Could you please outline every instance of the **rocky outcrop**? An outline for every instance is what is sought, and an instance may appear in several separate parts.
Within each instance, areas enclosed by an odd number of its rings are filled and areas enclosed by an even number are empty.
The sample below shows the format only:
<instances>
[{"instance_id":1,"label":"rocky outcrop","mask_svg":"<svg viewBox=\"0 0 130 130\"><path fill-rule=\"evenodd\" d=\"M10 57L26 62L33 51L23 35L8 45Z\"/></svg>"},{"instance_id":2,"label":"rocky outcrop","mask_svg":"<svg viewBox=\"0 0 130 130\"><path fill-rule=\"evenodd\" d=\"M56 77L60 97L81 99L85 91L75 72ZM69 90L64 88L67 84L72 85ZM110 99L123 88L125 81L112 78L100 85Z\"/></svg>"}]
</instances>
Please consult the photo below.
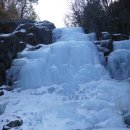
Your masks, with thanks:
<instances>
[{"instance_id":1,"label":"rocky outcrop","mask_svg":"<svg viewBox=\"0 0 130 130\"><path fill-rule=\"evenodd\" d=\"M113 41L115 41L128 40L129 39L129 35L123 34L112 34L112 36L111 36Z\"/></svg>"},{"instance_id":2,"label":"rocky outcrop","mask_svg":"<svg viewBox=\"0 0 130 130\"><path fill-rule=\"evenodd\" d=\"M10 67L12 60L16 57L17 53L23 50L26 46L26 44L22 42L20 42L17 36L10 34L12 35L0 35L0 85L1 85L4 83L5 79L5 71Z\"/></svg>"},{"instance_id":3,"label":"rocky outcrop","mask_svg":"<svg viewBox=\"0 0 130 130\"><path fill-rule=\"evenodd\" d=\"M115 34L107 32L101 32L100 37L98 37L98 40L110 40L115 41L128 40L129 39L129 35L125 34L118 34L120 33Z\"/></svg>"},{"instance_id":4,"label":"rocky outcrop","mask_svg":"<svg viewBox=\"0 0 130 130\"><path fill-rule=\"evenodd\" d=\"M16 58L17 53L23 50L26 46L26 44L30 44L36 46L34 45L43 44L50 44L52 41L52 31L55 27L54 24L47 21L42 21L44 22L30 23L20 24L12 33L6 34L1 34L0 37L0 85L2 85L5 81L5 73L7 69L11 66L11 63L14 58ZM11 85L10 82L9 85Z\"/></svg>"},{"instance_id":5,"label":"rocky outcrop","mask_svg":"<svg viewBox=\"0 0 130 130\"><path fill-rule=\"evenodd\" d=\"M48 44L52 43L52 31L55 27L54 24L51 23L47 21L43 21L45 22L31 23L23 24L19 25L13 33L14 34L22 41L26 43L28 43L32 45L36 45L40 43Z\"/></svg>"}]
</instances>

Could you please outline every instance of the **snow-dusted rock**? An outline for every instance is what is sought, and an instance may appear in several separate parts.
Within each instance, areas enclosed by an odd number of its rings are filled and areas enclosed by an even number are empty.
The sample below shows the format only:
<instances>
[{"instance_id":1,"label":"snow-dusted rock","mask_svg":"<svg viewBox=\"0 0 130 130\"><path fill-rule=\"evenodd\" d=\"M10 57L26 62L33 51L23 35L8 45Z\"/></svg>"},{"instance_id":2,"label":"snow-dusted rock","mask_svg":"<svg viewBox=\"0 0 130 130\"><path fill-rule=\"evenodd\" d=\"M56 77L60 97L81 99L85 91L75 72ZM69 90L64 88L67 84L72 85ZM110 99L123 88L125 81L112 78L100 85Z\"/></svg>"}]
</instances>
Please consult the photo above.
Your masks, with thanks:
<instances>
[{"instance_id":1,"label":"snow-dusted rock","mask_svg":"<svg viewBox=\"0 0 130 130\"><path fill-rule=\"evenodd\" d=\"M22 41L33 45L36 45L40 43L44 44L48 44L52 43L52 31L55 27L56 26L52 23L48 21L42 21L44 22L28 23L24 24L20 24L13 33L14 34Z\"/></svg>"},{"instance_id":2,"label":"snow-dusted rock","mask_svg":"<svg viewBox=\"0 0 130 130\"><path fill-rule=\"evenodd\" d=\"M108 32L101 32L101 39L103 40L107 40L111 39L111 34Z\"/></svg>"},{"instance_id":3,"label":"snow-dusted rock","mask_svg":"<svg viewBox=\"0 0 130 130\"><path fill-rule=\"evenodd\" d=\"M100 52L103 52L104 56L108 56L113 50L113 42L110 40L102 40L100 41L94 41L94 43L97 47Z\"/></svg>"}]
</instances>

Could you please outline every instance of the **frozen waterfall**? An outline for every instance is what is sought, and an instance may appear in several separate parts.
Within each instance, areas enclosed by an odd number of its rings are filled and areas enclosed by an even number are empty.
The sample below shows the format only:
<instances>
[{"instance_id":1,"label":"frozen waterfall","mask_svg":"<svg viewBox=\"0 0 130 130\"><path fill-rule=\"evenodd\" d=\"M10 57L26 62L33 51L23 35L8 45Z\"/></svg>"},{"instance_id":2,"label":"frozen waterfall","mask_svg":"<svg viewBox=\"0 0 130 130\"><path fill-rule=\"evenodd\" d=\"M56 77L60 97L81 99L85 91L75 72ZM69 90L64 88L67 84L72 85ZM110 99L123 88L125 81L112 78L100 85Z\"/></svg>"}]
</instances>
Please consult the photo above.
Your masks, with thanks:
<instances>
[{"instance_id":1,"label":"frozen waterfall","mask_svg":"<svg viewBox=\"0 0 130 130\"><path fill-rule=\"evenodd\" d=\"M130 106L129 102L130 96L130 86L129 82L123 81L123 82L114 80L109 77L108 72L100 63L99 53L96 47L93 42L95 39L94 33L88 34L84 34L82 28L64 28L60 29L55 29L53 32L53 39L54 43L49 45L39 45L43 47L36 50L31 51L29 44L26 49L19 54L17 59L14 60L11 68L7 72L8 77L14 82L15 89L11 92L6 91L2 99L3 102L7 102L6 107L0 116L0 129L2 129L4 124L9 120L19 117L23 120L23 125L17 130L127 130L123 117L128 115L130 111ZM109 60L113 59L112 54ZM117 62L116 58L114 61Z\"/></svg>"},{"instance_id":2,"label":"frozen waterfall","mask_svg":"<svg viewBox=\"0 0 130 130\"><path fill-rule=\"evenodd\" d=\"M89 35L84 34L82 28L69 28L65 29L55 29L53 32L53 37L54 43L50 45L45 45L41 48L35 51L26 51L26 50L19 54L20 59L15 59L12 67L9 71L10 75L14 78L12 79L17 80L16 85L17 86L24 88L37 88L42 86L46 86L54 84L63 84L63 87L65 90L70 92L75 90L78 89L78 85L84 83L89 82L95 80L99 80L102 78L107 78L107 74L103 66L100 64L98 51L93 43L94 42L89 41Z\"/></svg>"}]
</instances>

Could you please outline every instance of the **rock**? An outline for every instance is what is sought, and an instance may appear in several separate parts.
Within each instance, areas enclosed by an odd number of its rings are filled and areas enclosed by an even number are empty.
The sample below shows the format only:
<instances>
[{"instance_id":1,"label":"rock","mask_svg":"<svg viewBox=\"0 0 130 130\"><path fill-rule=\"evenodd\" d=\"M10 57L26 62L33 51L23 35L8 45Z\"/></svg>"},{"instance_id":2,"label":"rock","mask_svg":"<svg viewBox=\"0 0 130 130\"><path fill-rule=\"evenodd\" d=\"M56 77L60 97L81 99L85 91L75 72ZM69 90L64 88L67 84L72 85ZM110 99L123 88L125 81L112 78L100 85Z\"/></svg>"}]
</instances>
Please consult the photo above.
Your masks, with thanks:
<instances>
[{"instance_id":1,"label":"rock","mask_svg":"<svg viewBox=\"0 0 130 130\"><path fill-rule=\"evenodd\" d=\"M38 45L36 46L32 46L32 47L27 50L29 51L34 51L41 48L42 47L44 47L42 45Z\"/></svg>"},{"instance_id":2,"label":"rock","mask_svg":"<svg viewBox=\"0 0 130 130\"><path fill-rule=\"evenodd\" d=\"M129 39L129 35L123 34L112 34L112 40L115 41L128 40Z\"/></svg>"},{"instance_id":3,"label":"rock","mask_svg":"<svg viewBox=\"0 0 130 130\"><path fill-rule=\"evenodd\" d=\"M5 81L6 77L5 76L5 72L11 65L12 60L15 58L16 58L17 53L23 50L26 46L26 44L24 43L20 43L20 41L18 37L13 34L7 34L9 35L5 34L7 35L0 35L0 85L2 85Z\"/></svg>"},{"instance_id":4,"label":"rock","mask_svg":"<svg viewBox=\"0 0 130 130\"><path fill-rule=\"evenodd\" d=\"M4 94L3 90L0 90L0 96L4 95Z\"/></svg>"},{"instance_id":5,"label":"rock","mask_svg":"<svg viewBox=\"0 0 130 130\"><path fill-rule=\"evenodd\" d=\"M124 119L124 121L128 128L129 126L130 128L130 115L127 115Z\"/></svg>"},{"instance_id":6,"label":"rock","mask_svg":"<svg viewBox=\"0 0 130 130\"><path fill-rule=\"evenodd\" d=\"M20 127L23 123L24 122L20 119L16 119L18 120L11 121L7 124L3 126L3 129L1 130L8 130L12 128L16 128Z\"/></svg>"}]
</instances>

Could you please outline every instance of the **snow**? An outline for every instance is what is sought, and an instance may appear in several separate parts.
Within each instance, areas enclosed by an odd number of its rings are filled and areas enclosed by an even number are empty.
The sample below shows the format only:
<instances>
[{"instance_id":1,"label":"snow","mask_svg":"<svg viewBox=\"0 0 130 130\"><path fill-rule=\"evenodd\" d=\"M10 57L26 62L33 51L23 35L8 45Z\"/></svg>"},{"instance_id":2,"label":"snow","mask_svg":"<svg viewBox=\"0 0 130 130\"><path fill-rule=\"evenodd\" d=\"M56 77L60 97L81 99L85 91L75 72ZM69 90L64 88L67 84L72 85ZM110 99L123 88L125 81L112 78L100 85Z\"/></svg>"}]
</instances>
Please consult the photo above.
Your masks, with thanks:
<instances>
[{"instance_id":1,"label":"snow","mask_svg":"<svg viewBox=\"0 0 130 130\"><path fill-rule=\"evenodd\" d=\"M61 90L61 85L56 85L34 89L23 90L17 89L11 93L12 92L5 92L4 98L8 97L9 102L4 113L0 116L0 120L5 120L0 126L2 126L7 119L13 119L17 116L23 120L23 124L20 128L27 130L36 130L34 129L42 130L43 128L46 130L51 130L52 128L55 130L61 130L86 129L91 130L101 128L108 128L115 127L116 129L121 128L125 128L123 121L122 114L122 110L126 109L128 112L129 108L128 101L129 103L129 93L128 91L129 87L129 83L123 82L118 82L111 80L101 80L89 82L85 84L80 85L80 88L75 95L71 96L66 96L62 95ZM54 90L51 94L49 91L51 87Z\"/></svg>"},{"instance_id":2,"label":"snow","mask_svg":"<svg viewBox=\"0 0 130 130\"><path fill-rule=\"evenodd\" d=\"M0 37L8 37L12 34L10 33L8 34L0 34Z\"/></svg>"},{"instance_id":3,"label":"snow","mask_svg":"<svg viewBox=\"0 0 130 130\"><path fill-rule=\"evenodd\" d=\"M93 42L89 40L89 36L84 34L82 28L71 28L65 29L61 29L55 29L53 33L55 43L48 45L43 45L41 48L34 51L29 51L30 46L28 45L26 49L18 55L18 58L13 61L11 69L9 69L7 73L9 79L10 77L14 82L14 87L16 87L13 91L9 92L4 90L4 95L2 101L7 103L4 113L0 115L0 130L7 122L7 120L13 120L18 117L23 120L23 125L17 130L53 130L120 130L127 130L125 123L124 125L123 117L129 113L130 107L129 101L130 97L130 91L129 82L125 81L117 81L109 77L108 72L105 68L101 65L100 60L101 57Z\"/></svg>"}]
</instances>

